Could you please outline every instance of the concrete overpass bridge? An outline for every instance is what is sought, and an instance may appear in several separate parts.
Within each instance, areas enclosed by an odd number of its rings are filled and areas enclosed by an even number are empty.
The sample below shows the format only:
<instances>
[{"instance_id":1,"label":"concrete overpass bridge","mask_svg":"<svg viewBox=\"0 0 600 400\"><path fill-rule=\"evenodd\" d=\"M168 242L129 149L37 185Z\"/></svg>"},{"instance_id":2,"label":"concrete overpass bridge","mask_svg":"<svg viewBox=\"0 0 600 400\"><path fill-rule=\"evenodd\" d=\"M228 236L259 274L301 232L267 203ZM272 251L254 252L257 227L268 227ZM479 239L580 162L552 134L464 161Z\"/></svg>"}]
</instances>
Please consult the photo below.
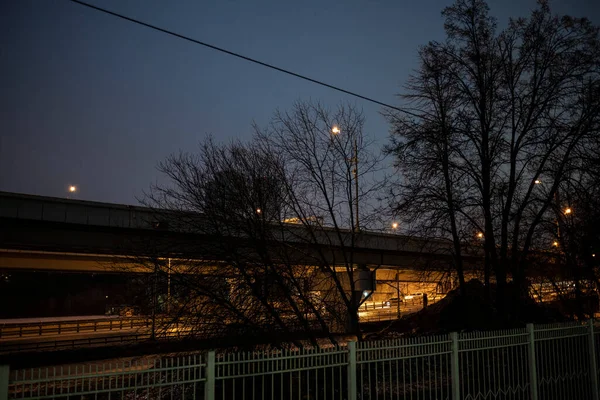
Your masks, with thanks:
<instances>
[{"instance_id":1,"label":"concrete overpass bridge","mask_svg":"<svg viewBox=\"0 0 600 400\"><path fill-rule=\"evenodd\" d=\"M198 251L198 243L202 243L201 249L207 249L221 238L209 234L175 229L167 223L164 212L143 207L0 192L0 287L6 276L20 277L21 283L13 288L10 295L7 290L3 302L22 296L24 291L51 293L48 285L61 285L59 277L65 281L69 277L71 283L62 286L66 292L73 286L86 286L86 296L75 294L56 301L56 309L64 308L67 301L74 306L95 297L95 304L107 303L121 291L126 291L126 278L117 276L115 265L130 271L144 272L148 269L136 269L131 257L143 253L143 243L178 243L177 248L161 252L160 258L177 258L179 253L192 249L198 252L193 257L213 262L218 267L219 259L209 252ZM359 234L353 247L353 263L377 268L378 292L377 300L393 297L401 283L423 281L422 270L447 270L452 263L449 242L422 239L387 233L363 231ZM343 232L340 239L334 230L326 228L317 233L317 240L310 242L302 240L302 229L290 224L288 243L301 250L298 254L298 264L311 265L311 251L327 254L331 263L341 260L348 248L343 242L349 240L351 232ZM467 258L468 265L475 266L481 263L481 258L475 255ZM100 283L103 275L114 275L113 281ZM243 239L235 238L236 242L243 243ZM59 295L46 293L46 297ZM32 305L31 310L41 306ZM404 292L413 290L405 287ZM79 278L71 278L78 273Z\"/></svg>"},{"instance_id":2,"label":"concrete overpass bridge","mask_svg":"<svg viewBox=\"0 0 600 400\"><path fill-rule=\"evenodd\" d=\"M185 248L188 244L196 249L198 243L206 243L208 248L215 240L223 239L202 233L179 231L163 227L165 215L148 208L124 205L0 192L0 269L21 269L101 272L106 270L106 265L114 262L127 263L132 255L140 255L141 244L149 242L158 243L165 241L178 243L178 250L166 251L163 257L177 257L177 251ZM399 235L368 231L359 233L353 251L353 263L400 269L420 269L426 266L431 268L448 266L451 261L450 243L444 241L415 238ZM308 244L309 246L325 248L332 261L341 260L348 247L343 245L333 230L323 229L316 241ZM292 235L288 241L296 246L308 246L297 239L300 235ZM480 261L480 257L472 256L468 258L474 265ZM200 258L212 256L207 253L195 255ZM349 238L350 232L341 232ZM291 230L298 229L290 225Z\"/></svg>"}]
</instances>

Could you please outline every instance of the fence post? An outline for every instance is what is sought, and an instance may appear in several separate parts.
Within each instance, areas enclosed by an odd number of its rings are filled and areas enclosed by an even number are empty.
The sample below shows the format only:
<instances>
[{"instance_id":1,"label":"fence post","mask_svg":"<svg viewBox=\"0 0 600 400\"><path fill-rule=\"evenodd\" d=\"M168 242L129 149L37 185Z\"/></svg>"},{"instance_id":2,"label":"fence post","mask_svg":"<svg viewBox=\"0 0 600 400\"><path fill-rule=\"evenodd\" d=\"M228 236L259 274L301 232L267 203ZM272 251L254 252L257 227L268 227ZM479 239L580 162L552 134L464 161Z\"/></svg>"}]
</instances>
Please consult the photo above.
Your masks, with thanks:
<instances>
[{"instance_id":1,"label":"fence post","mask_svg":"<svg viewBox=\"0 0 600 400\"><path fill-rule=\"evenodd\" d=\"M451 400L460 400L460 382L459 359L459 348L458 335L456 332L450 332L451 344Z\"/></svg>"},{"instance_id":2,"label":"fence post","mask_svg":"<svg viewBox=\"0 0 600 400\"><path fill-rule=\"evenodd\" d=\"M348 350L348 369L347 378L348 394L348 400L357 400L357 387L356 374L357 370L356 341L349 341L347 346Z\"/></svg>"},{"instance_id":3,"label":"fence post","mask_svg":"<svg viewBox=\"0 0 600 400\"><path fill-rule=\"evenodd\" d=\"M595 344L594 331L594 321L592 317L588 322L589 324L589 341L590 363L590 369L593 400L599 400L598 385L597 371L596 356Z\"/></svg>"},{"instance_id":4,"label":"fence post","mask_svg":"<svg viewBox=\"0 0 600 400\"><path fill-rule=\"evenodd\" d=\"M0 365L0 400L8 400L9 396L9 365Z\"/></svg>"},{"instance_id":5,"label":"fence post","mask_svg":"<svg viewBox=\"0 0 600 400\"><path fill-rule=\"evenodd\" d=\"M205 395L204 400L215 400L215 351L211 350L207 352L206 372L205 391Z\"/></svg>"},{"instance_id":6,"label":"fence post","mask_svg":"<svg viewBox=\"0 0 600 400\"><path fill-rule=\"evenodd\" d=\"M537 371L536 365L535 344L535 332L533 324L529 323L526 327L528 335L528 362L529 366L530 388L530 396L531 400L538 400L538 394Z\"/></svg>"}]
</instances>

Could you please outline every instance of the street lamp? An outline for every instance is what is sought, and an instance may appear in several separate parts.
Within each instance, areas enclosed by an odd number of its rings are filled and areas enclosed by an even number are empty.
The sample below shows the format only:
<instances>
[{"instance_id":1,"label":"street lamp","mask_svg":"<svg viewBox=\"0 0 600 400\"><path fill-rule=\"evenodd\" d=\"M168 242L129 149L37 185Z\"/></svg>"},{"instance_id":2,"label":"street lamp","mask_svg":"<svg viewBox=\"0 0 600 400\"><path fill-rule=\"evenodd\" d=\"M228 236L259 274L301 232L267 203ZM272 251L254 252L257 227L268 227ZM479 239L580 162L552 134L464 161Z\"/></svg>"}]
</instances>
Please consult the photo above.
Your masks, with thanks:
<instances>
[{"instance_id":1,"label":"street lamp","mask_svg":"<svg viewBox=\"0 0 600 400\"><path fill-rule=\"evenodd\" d=\"M398 227L399 226L397 222L393 222L392 225L392 229L396 230Z\"/></svg>"},{"instance_id":2,"label":"street lamp","mask_svg":"<svg viewBox=\"0 0 600 400\"><path fill-rule=\"evenodd\" d=\"M74 195L77 191L77 187L74 185L69 185L68 189L68 193L67 198L71 198L71 195Z\"/></svg>"},{"instance_id":3,"label":"street lamp","mask_svg":"<svg viewBox=\"0 0 600 400\"><path fill-rule=\"evenodd\" d=\"M481 239L485 236L484 235L483 232L478 232L477 235L478 238Z\"/></svg>"},{"instance_id":4,"label":"street lamp","mask_svg":"<svg viewBox=\"0 0 600 400\"><path fill-rule=\"evenodd\" d=\"M572 209L569 207L567 207L564 212L566 214L570 214L572 213Z\"/></svg>"},{"instance_id":5,"label":"street lamp","mask_svg":"<svg viewBox=\"0 0 600 400\"><path fill-rule=\"evenodd\" d=\"M541 180L537 179L533 182L536 184L540 184L543 182Z\"/></svg>"},{"instance_id":6,"label":"street lamp","mask_svg":"<svg viewBox=\"0 0 600 400\"><path fill-rule=\"evenodd\" d=\"M355 183L355 202L356 222L356 226L355 228L358 232L360 228L359 221L359 204L358 200L359 194L358 169L358 156L357 139L354 135L353 152L353 157L352 161L354 162L354 168L353 172ZM341 132L340 128L336 125L334 125L331 130L333 135L339 135Z\"/></svg>"}]
</instances>

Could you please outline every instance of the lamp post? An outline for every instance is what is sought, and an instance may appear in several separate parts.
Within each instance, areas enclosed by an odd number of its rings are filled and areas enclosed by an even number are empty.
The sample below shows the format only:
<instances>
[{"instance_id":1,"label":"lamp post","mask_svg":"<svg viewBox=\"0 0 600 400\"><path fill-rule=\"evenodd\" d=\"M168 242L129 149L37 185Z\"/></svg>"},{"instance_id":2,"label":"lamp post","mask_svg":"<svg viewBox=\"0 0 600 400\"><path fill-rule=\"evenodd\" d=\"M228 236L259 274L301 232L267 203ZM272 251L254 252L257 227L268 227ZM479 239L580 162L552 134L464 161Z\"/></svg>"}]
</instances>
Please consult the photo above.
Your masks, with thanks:
<instances>
[{"instance_id":1,"label":"lamp post","mask_svg":"<svg viewBox=\"0 0 600 400\"><path fill-rule=\"evenodd\" d=\"M357 233L360 230L359 217L359 200L358 202L359 194L358 169L358 152L357 139L354 135L353 146L353 156L351 160L354 164L353 172L355 183L355 213L356 223L354 227ZM335 124L330 131L335 135L341 134L340 128Z\"/></svg>"},{"instance_id":2,"label":"lamp post","mask_svg":"<svg viewBox=\"0 0 600 400\"><path fill-rule=\"evenodd\" d=\"M552 245L555 247L559 247L560 245L561 234L560 229L560 219L558 215L555 217L556 233L557 240L553 241ZM554 194L553 199L556 205L557 209L561 210L560 209L560 204L559 194L558 187ZM561 212L565 215L569 215L574 211L568 206ZM539 179L535 179L533 183L536 185L541 185L544 183Z\"/></svg>"},{"instance_id":3,"label":"lamp post","mask_svg":"<svg viewBox=\"0 0 600 400\"><path fill-rule=\"evenodd\" d=\"M355 135L354 140L354 158L353 158L355 165L354 171L355 183L355 197L356 219L356 229L357 233L360 229L359 222L359 204L358 199L359 193L358 170L358 156L357 139Z\"/></svg>"},{"instance_id":4,"label":"lamp post","mask_svg":"<svg viewBox=\"0 0 600 400\"><path fill-rule=\"evenodd\" d=\"M400 285L399 278L399 272L396 272L395 279L396 277L396 282L397 302L397 317L399 320L401 316L400 303L400 288L399 283Z\"/></svg>"}]
</instances>

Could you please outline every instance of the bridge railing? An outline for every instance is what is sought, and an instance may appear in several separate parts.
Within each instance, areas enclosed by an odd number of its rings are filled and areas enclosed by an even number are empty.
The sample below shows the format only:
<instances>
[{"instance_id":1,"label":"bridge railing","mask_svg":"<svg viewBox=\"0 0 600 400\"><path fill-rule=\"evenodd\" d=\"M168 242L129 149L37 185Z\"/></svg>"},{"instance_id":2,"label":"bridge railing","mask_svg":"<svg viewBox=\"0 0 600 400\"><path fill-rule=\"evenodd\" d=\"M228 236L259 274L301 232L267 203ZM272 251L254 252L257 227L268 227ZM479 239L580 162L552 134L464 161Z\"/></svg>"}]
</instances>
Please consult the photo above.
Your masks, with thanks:
<instances>
[{"instance_id":1,"label":"bridge railing","mask_svg":"<svg viewBox=\"0 0 600 400\"><path fill-rule=\"evenodd\" d=\"M133 359L11 371L9 366L0 366L0 399L92 398L96 399L165 398L219 400L244 398L261 399L403 399L469 399L598 400L598 341L597 328L592 321L535 326L530 324L525 328L484 332L460 333L365 342L299 349L269 350L250 352L212 351L179 355L157 355Z\"/></svg>"}]
</instances>

